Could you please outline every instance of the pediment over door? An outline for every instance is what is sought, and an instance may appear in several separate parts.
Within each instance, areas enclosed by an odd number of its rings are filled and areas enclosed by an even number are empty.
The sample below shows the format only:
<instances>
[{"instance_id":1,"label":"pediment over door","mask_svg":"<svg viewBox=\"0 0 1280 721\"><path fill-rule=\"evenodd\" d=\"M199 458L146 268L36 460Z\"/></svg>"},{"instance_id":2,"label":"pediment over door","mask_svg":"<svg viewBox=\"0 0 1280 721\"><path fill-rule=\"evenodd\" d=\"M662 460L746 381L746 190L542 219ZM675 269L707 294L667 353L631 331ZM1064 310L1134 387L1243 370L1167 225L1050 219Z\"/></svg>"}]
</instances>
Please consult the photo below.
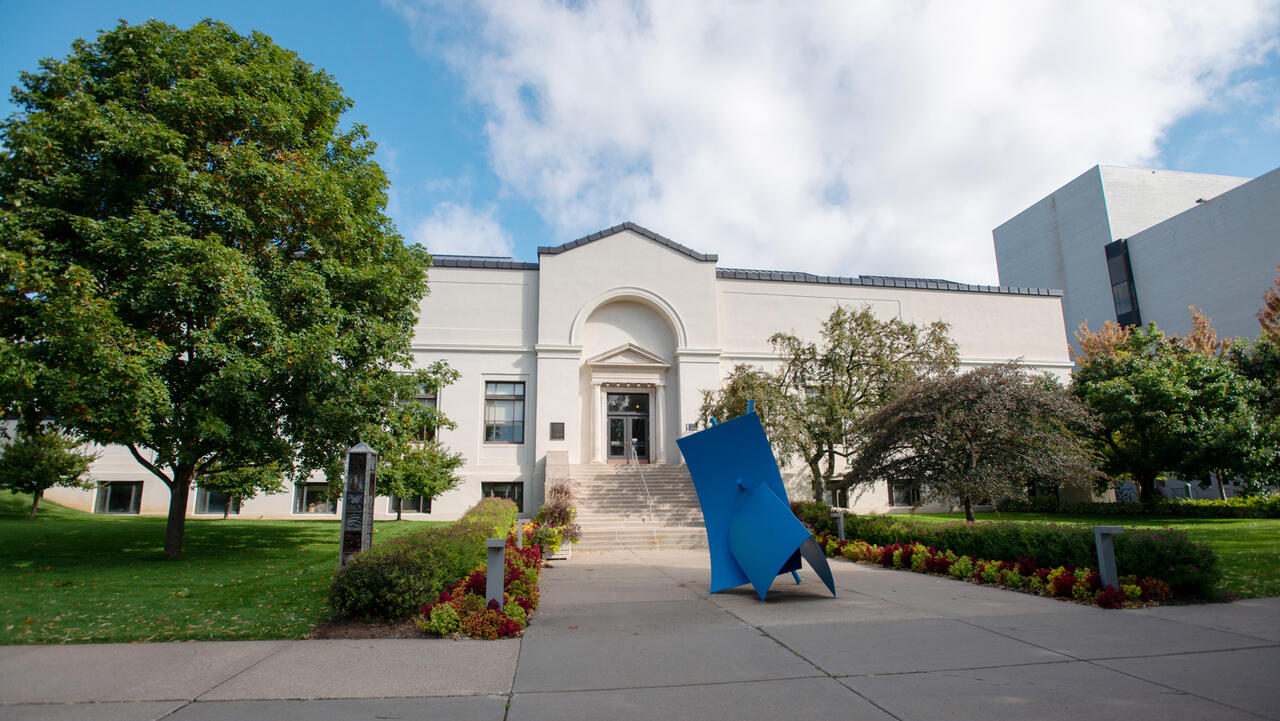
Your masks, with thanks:
<instances>
[{"instance_id":1,"label":"pediment over door","mask_svg":"<svg viewBox=\"0 0 1280 721\"><path fill-rule=\"evenodd\" d=\"M594 356L586 361L591 370L593 382L613 382L611 381L662 383L670 364L654 353L631 343L627 343Z\"/></svg>"},{"instance_id":2,"label":"pediment over door","mask_svg":"<svg viewBox=\"0 0 1280 721\"><path fill-rule=\"evenodd\" d=\"M633 344L627 343L590 358L585 362L593 368L622 368L664 370L670 367L660 356Z\"/></svg>"}]
</instances>

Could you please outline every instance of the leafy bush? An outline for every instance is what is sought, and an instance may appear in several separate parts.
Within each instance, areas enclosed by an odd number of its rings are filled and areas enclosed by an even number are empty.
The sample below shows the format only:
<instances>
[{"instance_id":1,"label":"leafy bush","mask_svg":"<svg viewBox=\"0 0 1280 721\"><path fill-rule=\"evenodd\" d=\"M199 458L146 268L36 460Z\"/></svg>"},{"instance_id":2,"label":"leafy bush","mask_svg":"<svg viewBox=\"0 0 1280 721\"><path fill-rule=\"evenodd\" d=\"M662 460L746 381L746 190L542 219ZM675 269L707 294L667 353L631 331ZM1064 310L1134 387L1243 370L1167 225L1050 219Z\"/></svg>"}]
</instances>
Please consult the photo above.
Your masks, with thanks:
<instances>
[{"instance_id":1,"label":"leafy bush","mask_svg":"<svg viewBox=\"0 0 1280 721\"><path fill-rule=\"evenodd\" d=\"M358 554L336 574L329 595L331 606L342 616L364 618L400 618L408 616L436 598L445 587L463 577L485 559L485 538L505 537L514 526L517 510L513 501L497 498L486 498L471 509L458 521L447 526L425 527L420 530L374 546L368 551Z\"/></svg>"},{"instance_id":2,"label":"leafy bush","mask_svg":"<svg viewBox=\"0 0 1280 721\"><path fill-rule=\"evenodd\" d=\"M1171 518L1280 518L1280 495L1230 498L1225 500L1170 499L1148 504L1133 502L1078 502L1060 503L1052 497L1019 498L1002 500L996 507L999 512L1029 512L1034 513L1115 516L1141 516Z\"/></svg>"},{"instance_id":3,"label":"leafy bush","mask_svg":"<svg viewBox=\"0 0 1280 721\"><path fill-rule=\"evenodd\" d=\"M458 611L450 605L440 605L432 609L426 623L419 621L418 626L420 630L444 637L451 636L460 629L460 617Z\"/></svg>"},{"instance_id":4,"label":"leafy bush","mask_svg":"<svg viewBox=\"0 0 1280 721\"><path fill-rule=\"evenodd\" d=\"M510 619L514 621L523 629L527 626L527 613L523 607L515 601L510 601L504 607L504 612Z\"/></svg>"},{"instance_id":5,"label":"leafy bush","mask_svg":"<svg viewBox=\"0 0 1280 721\"><path fill-rule=\"evenodd\" d=\"M1102 608L1115 609L1121 608L1125 600L1125 594L1109 585L1106 588L1098 593L1095 598L1095 603Z\"/></svg>"}]
</instances>

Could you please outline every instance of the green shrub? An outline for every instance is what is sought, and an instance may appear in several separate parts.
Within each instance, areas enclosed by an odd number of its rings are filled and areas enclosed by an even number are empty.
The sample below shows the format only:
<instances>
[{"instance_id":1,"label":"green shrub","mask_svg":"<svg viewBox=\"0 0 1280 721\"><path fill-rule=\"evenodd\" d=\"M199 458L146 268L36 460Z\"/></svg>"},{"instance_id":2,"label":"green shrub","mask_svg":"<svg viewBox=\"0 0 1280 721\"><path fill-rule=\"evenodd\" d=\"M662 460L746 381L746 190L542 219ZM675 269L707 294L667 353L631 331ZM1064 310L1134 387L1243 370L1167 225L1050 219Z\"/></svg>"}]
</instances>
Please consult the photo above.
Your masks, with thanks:
<instances>
[{"instance_id":1,"label":"green shrub","mask_svg":"<svg viewBox=\"0 0 1280 721\"><path fill-rule=\"evenodd\" d=\"M424 527L420 530L374 546L368 551L358 554L336 574L329 595L331 605L339 615L355 618L402 618L417 612L421 607L434 601L443 589L466 575L485 560L485 538L504 537L514 528L517 511L515 504L507 499L486 498L471 509L458 521L447 526Z\"/></svg>"},{"instance_id":2,"label":"green shrub","mask_svg":"<svg viewBox=\"0 0 1280 721\"><path fill-rule=\"evenodd\" d=\"M439 604L433 608L425 624L419 622L419 629L443 637L453 636L459 630L461 621L457 610L446 604Z\"/></svg>"},{"instance_id":3,"label":"green shrub","mask_svg":"<svg viewBox=\"0 0 1280 721\"><path fill-rule=\"evenodd\" d=\"M527 627L527 614L523 608L516 601L510 601L504 607L504 613L519 625L522 629Z\"/></svg>"},{"instance_id":4,"label":"green shrub","mask_svg":"<svg viewBox=\"0 0 1280 721\"><path fill-rule=\"evenodd\" d=\"M1171 518L1280 518L1280 495L1230 498L1224 501L1204 499L1199 500L1175 498L1148 504L1133 502L1078 502L1060 503L1052 497L1005 499L998 503L996 509L1001 512L1060 513L1064 514L1106 516L1141 516Z\"/></svg>"}]
</instances>

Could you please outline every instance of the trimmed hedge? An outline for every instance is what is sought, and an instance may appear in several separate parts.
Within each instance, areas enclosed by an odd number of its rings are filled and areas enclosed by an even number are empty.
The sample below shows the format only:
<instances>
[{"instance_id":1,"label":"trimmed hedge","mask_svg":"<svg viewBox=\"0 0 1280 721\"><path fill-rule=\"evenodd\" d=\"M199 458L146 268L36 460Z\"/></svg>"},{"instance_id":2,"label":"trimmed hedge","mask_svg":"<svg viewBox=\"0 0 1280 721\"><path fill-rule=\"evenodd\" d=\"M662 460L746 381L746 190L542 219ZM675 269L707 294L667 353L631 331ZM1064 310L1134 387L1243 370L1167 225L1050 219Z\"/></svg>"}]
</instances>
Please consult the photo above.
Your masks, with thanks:
<instances>
[{"instance_id":1,"label":"trimmed hedge","mask_svg":"<svg viewBox=\"0 0 1280 721\"><path fill-rule=\"evenodd\" d=\"M904 543L916 543L984 559L1011 561L1026 557L1033 559L1042 567L1074 565L1092 566L1097 564L1096 549L1092 528L1084 525L1017 522L940 523L917 521L889 515L845 515L846 537L881 546ZM1125 533L1113 537L1119 574L1158 578L1168 584L1175 593L1210 598L1221 576L1217 555L1208 547L1191 541L1184 532L1173 529L1126 529ZM829 507L816 503L793 503L795 514L819 533L835 533Z\"/></svg>"},{"instance_id":2,"label":"trimmed hedge","mask_svg":"<svg viewBox=\"0 0 1280 721\"><path fill-rule=\"evenodd\" d=\"M1267 497L1259 496L1221 500L1168 499L1148 504L1136 502L1079 502L1059 503L1056 499L1049 497L1006 499L997 504L996 509L1001 512L1026 512L1051 514L1141 516L1172 518L1280 518L1280 494Z\"/></svg>"},{"instance_id":3,"label":"trimmed hedge","mask_svg":"<svg viewBox=\"0 0 1280 721\"><path fill-rule=\"evenodd\" d=\"M328 595L331 605L339 615L355 618L402 618L416 613L424 605L434 602L442 591L486 561L485 540L492 537L505 538L514 528L518 509L512 501L498 498L486 498L465 513L461 519L447 526L428 527L371 547L368 551L358 554L336 574Z\"/></svg>"}]
</instances>

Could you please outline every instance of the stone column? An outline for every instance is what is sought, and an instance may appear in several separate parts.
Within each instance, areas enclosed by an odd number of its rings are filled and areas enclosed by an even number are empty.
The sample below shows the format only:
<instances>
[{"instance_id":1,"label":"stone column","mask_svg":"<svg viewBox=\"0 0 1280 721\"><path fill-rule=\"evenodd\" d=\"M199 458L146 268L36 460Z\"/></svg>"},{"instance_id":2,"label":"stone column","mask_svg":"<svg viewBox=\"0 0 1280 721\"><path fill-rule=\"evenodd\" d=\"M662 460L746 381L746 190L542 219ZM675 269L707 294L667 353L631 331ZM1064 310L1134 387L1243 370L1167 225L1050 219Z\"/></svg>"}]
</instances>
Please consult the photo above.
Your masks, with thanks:
<instances>
[{"instance_id":1,"label":"stone column","mask_svg":"<svg viewBox=\"0 0 1280 721\"><path fill-rule=\"evenodd\" d=\"M666 415L665 404L666 384L658 381L655 385L655 408L653 426L651 433L654 451L652 455L652 462L664 462L668 460L665 455Z\"/></svg>"},{"instance_id":2,"label":"stone column","mask_svg":"<svg viewBox=\"0 0 1280 721\"><path fill-rule=\"evenodd\" d=\"M604 421L604 407L605 399L602 389L601 383L593 381L591 395L591 446L590 458L592 463L604 463L602 452L603 443L602 438L602 428Z\"/></svg>"}]
</instances>

